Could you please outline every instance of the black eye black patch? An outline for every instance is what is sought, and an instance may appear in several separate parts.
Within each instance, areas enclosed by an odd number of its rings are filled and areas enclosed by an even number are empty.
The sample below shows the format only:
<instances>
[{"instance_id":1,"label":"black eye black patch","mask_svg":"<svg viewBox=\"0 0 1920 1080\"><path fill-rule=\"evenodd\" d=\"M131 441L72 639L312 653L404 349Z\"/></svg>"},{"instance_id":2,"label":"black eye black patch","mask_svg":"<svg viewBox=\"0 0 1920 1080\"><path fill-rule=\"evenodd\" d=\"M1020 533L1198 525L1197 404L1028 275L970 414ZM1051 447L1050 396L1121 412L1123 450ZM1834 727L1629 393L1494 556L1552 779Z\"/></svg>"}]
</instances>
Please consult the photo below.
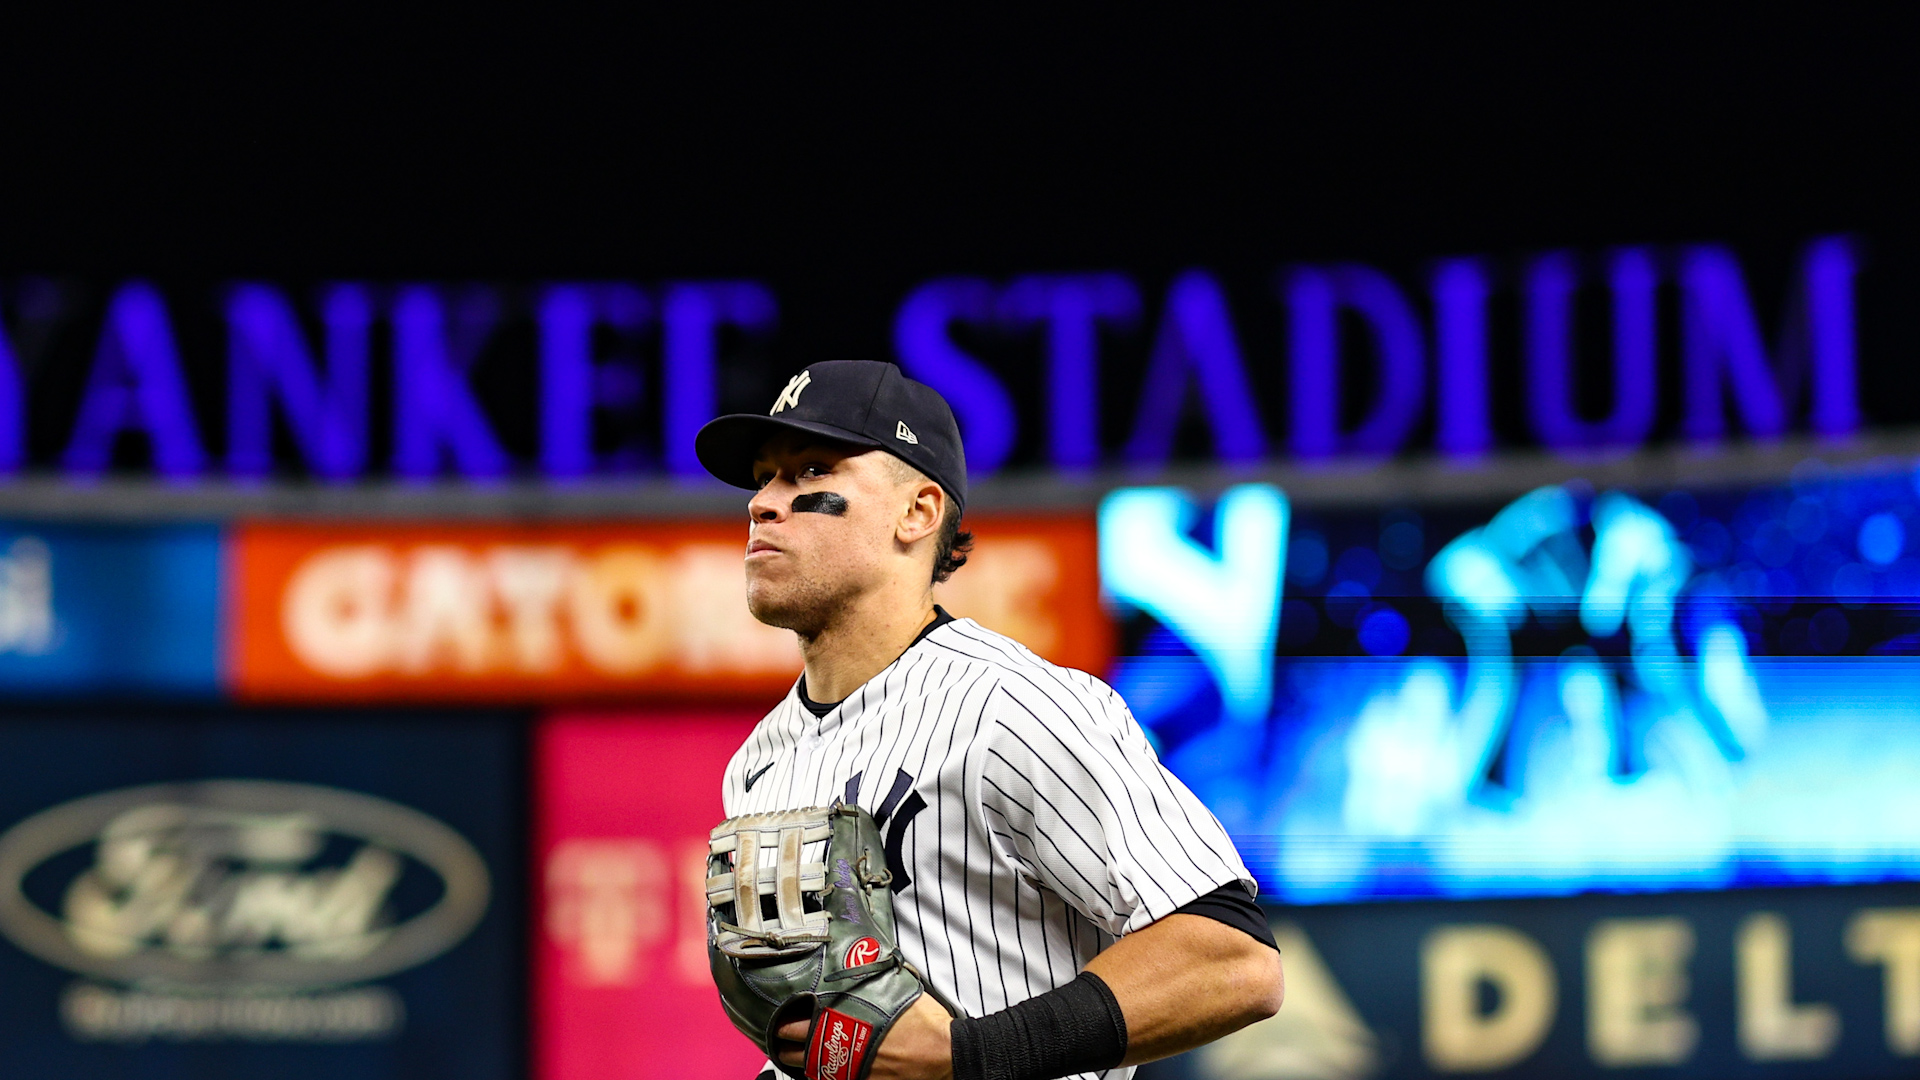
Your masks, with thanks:
<instances>
[{"instance_id":1,"label":"black eye black patch","mask_svg":"<svg viewBox=\"0 0 1920 1080\"><path fill-rule=\"evenodd\" d=\"M820 513L832 516L844 516L849 507L848 501L842 496L833 492L810 492L796 496L791 505L792 513Z\"/></svg>"}]
</instances>

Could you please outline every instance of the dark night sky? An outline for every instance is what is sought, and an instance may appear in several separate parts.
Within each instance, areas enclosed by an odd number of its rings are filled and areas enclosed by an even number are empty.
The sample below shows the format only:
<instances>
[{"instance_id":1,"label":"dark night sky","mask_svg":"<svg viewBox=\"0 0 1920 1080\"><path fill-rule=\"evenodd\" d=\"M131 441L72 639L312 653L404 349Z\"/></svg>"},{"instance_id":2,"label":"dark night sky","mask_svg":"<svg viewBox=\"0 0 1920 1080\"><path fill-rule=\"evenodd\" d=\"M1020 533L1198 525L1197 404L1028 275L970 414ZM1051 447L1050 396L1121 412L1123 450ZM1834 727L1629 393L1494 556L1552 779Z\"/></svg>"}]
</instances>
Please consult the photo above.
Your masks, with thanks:
<instances>
[{"instance_id":1,"label":"dark night sky","mask_svg":"<svg viewBox=\"0 0 1920 1080\"><path fill-rule=\"evenodd\" d=\"M1114 15L965 12L921 22L796 19L745 9L699 23L647 15L621 19L468 11L435 23L327 11L271 26L153 11L59 32L10 13L0 91L6 201L0 271L498 276L855 272L866 277L1034 266L1256 261L1742 235L1796 237L1821 229L1911 230L1916 93L1905 30L1895 16L1806 11L1794 22L1701 8L1635 21L1521 15L1463 20L1383 4L1254 24L1132 9Z\"/></svg>"}]
</instances>

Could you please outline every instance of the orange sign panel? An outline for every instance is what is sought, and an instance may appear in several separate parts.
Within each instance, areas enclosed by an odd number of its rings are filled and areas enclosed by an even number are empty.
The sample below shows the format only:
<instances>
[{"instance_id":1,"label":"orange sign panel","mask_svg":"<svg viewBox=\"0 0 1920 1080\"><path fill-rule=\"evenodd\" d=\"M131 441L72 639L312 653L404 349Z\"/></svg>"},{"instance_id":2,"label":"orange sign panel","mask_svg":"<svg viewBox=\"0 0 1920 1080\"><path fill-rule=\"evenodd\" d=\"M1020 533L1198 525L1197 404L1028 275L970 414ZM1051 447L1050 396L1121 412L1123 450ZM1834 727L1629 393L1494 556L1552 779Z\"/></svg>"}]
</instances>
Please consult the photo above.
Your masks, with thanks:
<instances>
[{"instance_id":1,"label":"orange sign panel","mask_svg":"<svg viewBox=\"0 0 1920 1080\"><path fill-rule=\"evenodd\" d=\"M743 525L681 522L575 526L357 525L253 524L235 529L229 572L230 671L236 693L252 700L520 700L639 696L765 698L785 692L802 665L793 634L755 622L744 605ZM1098 605L1096 539L1091 518L985 518L967 523L979 538L972 561L934 594L949 611L1015 637L1056 662L1100 672L1110 654L1112 629Z\"/></svg>"}]
</instances>

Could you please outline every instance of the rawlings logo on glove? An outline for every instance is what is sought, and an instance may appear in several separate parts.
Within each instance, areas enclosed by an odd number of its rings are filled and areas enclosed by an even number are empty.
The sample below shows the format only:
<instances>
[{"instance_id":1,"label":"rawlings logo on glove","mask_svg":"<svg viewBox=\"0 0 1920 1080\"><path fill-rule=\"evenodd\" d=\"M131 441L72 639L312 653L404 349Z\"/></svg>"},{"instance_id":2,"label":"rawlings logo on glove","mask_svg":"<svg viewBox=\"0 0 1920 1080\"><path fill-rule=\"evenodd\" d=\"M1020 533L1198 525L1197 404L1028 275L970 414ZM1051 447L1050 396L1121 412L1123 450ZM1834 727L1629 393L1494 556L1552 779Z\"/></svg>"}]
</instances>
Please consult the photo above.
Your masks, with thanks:
<instances>
[{"instance_id":1,"label":"rawlings logo on glove","mask_svg":"<svg viewBox=\"0 0 1920 1080\"><path fill-rule=\"evenodd\" d=\"M876 962L881 958L881 949L877 941L870 937L860 939L849 946L842 965L847 968L853 968Z\"/></svg>"},{"instance_id":2,"label":"rawlings logo on glove","mask_svg":"<svg viewBox=\"0 0 1920 1080\"><path fill-rule=\"evenodd\" d=\"M814 1032L810 1047L808 1076L814 1080L854 1080L861 1074L873 1026L829 1008L821 1010L814 1022Z\"/></svg>"}]
</instances>

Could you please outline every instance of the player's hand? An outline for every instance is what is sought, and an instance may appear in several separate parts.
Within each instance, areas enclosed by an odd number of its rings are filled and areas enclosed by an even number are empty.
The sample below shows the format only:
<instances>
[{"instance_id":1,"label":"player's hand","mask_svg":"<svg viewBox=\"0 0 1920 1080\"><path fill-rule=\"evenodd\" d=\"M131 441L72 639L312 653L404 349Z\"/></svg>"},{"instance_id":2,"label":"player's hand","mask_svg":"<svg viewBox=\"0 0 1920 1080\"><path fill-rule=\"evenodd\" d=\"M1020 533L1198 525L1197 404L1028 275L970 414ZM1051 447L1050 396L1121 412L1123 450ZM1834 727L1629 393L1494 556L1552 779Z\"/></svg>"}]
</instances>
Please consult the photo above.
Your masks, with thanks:
<instances>
[{"instance_id":1,"label":"player's hand","mask_svg":"<svg viewBox=\"0 0 1920 1080\"><path fill-rule=\"evenodd\" d=\"M929 995L923 994L896 1020L879 1047L877 1056L872 1064L869 1080L949 1080L952 1074L951 1015ZM778 1058L783 1065L798 1069L804 1065L811 1020L801 1020L782 1025L777 1034Z\"/></svg>"}]
</instances>

